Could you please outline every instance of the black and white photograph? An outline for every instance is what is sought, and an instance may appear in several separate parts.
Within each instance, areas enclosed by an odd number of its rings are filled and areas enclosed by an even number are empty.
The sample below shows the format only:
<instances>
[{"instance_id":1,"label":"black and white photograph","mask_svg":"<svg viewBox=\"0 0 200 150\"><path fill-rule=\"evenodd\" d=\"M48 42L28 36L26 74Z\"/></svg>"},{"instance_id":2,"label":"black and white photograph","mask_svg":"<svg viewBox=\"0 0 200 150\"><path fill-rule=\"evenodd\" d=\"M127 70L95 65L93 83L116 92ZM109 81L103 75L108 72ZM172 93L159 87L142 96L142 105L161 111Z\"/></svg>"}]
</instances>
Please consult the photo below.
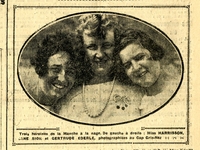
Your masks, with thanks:
<instances>
[{"instance_id":1,"label":"black and white photograph","mask_svg":"<svg viewBox=\"0 0 200 150\"><path fill-rule=\"evenodd\" d=\"M23 89L33 102L53 115L62 119L79 123L98 125L111 125L132 122L145 118L165 107L176 94L181 85L183 76L183 62L181 54L178 48L166 34L153 25L145 21L135 17L123 14L101 11L103 12L85 12L62 17L41 28L29 37L21 48L18 58L17 70L18 78Z\"/></svg>"},{"instance_id":2,"label":"black and white photograph","mask_svg":"<svg viewBox=\"0 0 200 150\"><path fill-rule=\"evenodd\" d=\"M199 22L194 19L198 6L197 0L171 0L167 1L117 0L60 0L8 1L1 5L0 11L3 15L4 22L0 27L3 44L0 48L1 76L1 123L2 132L0 140L2 150L58 150L62 149L113 150L195 150L199 146L198 138L200 129L198 115L199 104L198 97L198 77L196 73L198 69L198 27Z\"/></svg>"}]
</instances>

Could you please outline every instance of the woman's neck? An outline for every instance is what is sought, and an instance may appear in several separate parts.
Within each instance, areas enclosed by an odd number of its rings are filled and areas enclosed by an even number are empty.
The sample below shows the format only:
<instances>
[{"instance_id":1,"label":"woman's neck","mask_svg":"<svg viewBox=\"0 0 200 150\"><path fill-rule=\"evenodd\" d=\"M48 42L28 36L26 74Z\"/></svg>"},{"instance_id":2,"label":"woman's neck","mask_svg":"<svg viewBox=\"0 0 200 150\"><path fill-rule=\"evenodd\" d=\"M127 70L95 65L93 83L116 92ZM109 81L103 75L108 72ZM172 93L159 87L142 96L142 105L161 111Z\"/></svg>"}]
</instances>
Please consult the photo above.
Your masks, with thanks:
<instances>
[{"instance_id":1,"label":"woman's neck","mask_svg":"<svg viewBox=\"0 0 200 150\"><path fill-rule=\"evenodd\" d=\"M157 81L151 86L146 88L147 95L150 96L154 96L162 92L164 89L166 85L164 84L166 84L165 81L165 77L163 73L161 73Z\"/></svg>"},{"instance_id":2,"label":"woman's neck","mask_svg":"<svg viewBox=\"0 0 200 150\"><path fill-rule=\"evenodd\" d=\"M91 85L92 84L96 84L108 82L113 80L113 77L107 76L94 76L90 81L85 84L87 84Z\"/></svg>"}]
</instances>

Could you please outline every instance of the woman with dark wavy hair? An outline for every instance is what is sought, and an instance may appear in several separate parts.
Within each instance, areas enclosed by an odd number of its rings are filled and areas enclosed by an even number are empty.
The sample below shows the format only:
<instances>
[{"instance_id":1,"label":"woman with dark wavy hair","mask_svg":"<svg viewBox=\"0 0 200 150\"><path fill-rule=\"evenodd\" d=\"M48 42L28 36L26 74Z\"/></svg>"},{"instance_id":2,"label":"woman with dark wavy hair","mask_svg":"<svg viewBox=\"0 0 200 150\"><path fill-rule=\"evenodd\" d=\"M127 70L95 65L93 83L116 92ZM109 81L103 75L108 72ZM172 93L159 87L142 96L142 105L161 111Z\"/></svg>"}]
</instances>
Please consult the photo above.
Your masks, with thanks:
<instances>
[{"instance_id":1,"label":"woman with dark wavy hair","mask_svg":"<svg viewBox=\"0 0 200 150\"><path fill-rule=\"evenodd\" d=\"M71 89L74 86L77 75L77 71L75 69L79 64L75 53L76 49L75 44L72 43L76 41L74 40L76 39L74 35L70 33L63 33L58 31L58 32L46 35L39 46L36 55L31 59L31 63L34 67L35 68L35 72L38 74L39 80L37 87L32 90L32 94L35 99L41 104L47 106L52 106L59 99L68 93Z\"/></svg>"},{"instance_id":2,"label":"woman with dark wavy hair","mask_svg":"<svg viewBox=\"0 0 200 150\"><path fill-rule=\"evenodd\" d=\"M119 51L119 56L121 60L122 65L127 76L123 76L124 80L130 79L133 85L135 84L140 86L144 88L146 92L146 96L144 96L140 106L141 114L146 114L155 110L160 106L166 102L173 94L178 86L180 80L181 74L177 72L179 71L181 66L179 65L178 67L172 63L168 65L164 63L164 55L165 57L164 49L155 42L145 33L139 30L127 29L122 35L121 41L118 49Z\"/></svg>"}]
</instances>

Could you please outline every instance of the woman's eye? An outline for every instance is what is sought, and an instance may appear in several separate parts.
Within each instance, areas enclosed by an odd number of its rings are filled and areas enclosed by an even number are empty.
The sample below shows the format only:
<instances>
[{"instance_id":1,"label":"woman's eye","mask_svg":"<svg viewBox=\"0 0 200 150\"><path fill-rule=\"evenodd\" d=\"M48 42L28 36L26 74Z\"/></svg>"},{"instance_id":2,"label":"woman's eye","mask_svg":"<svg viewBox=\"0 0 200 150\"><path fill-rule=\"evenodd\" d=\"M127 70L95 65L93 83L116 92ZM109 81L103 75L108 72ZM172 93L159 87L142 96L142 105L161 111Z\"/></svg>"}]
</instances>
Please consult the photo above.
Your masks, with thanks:
<instances>
[{"instance_id":1,"label":"woman's eye","mask_svg":"<svg viewBox=\"0 0 200 150\"><path fill-rule=\"evenodd\" d=\"M134 59L134 60L139 61L144 59L145 57L145 55L143 54L139 55L137 55Z\"/></svg>"},{"instance_id":2,"label":"woman's eye","mask_svg":"<svg viewBox=\"0 0 200 150\"><path fill-rule=\"evenodd\" d=\"M96 50L97 48L98 47L94 44L90 45L85 48L91 50Z\"/></svg>"},{"instance_id":3,"label":"woman's eye","mask_svg":"<svg viewBox=\"0 0 200 150\"><path fill-rule=\"evenodd\" d=\"M66 75L71 76L75 76L76 72L75 74L75 70L66 70Z\"/></svg>"},{"instance_id":4,"label":"woman's eye","mask_svg":"<svg viewBox=\"0 0 200 150\"><path fill-rule=\"evenodd\" d=\"M114 45L110 43L104 43L103 46L104 49L108 49L112 47Z\"/></svg>"},{"instance_id":5,"label":"woman's eye","mask_svg":"<svg viewBox=\"0 0 200 150\"><path fill-rule=\"evenodd\" d=\"M131 63L129 62L128 62L124 64L124 68L127 69L129 69L131 67Z\"/></svg>"}]
</instances>

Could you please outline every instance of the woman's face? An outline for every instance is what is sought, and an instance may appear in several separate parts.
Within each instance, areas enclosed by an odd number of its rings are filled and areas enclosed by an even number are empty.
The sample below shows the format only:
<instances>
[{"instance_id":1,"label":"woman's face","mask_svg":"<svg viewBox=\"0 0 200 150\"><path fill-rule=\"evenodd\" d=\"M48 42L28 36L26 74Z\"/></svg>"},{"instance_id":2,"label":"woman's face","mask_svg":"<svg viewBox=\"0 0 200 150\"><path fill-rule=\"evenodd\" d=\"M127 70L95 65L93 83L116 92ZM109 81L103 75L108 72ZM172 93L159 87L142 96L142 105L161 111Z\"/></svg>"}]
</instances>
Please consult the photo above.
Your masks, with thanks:
<instances>
[{"instance_id":1,"label":"woman's face","mask_svg":"<svg viewBox=\"0 0 200 150\"><path fill-rule=\"evenodd\" d=\"M112 68L114 64L113 57L114 50L115 46L114 38L114 34L113 30L106 31L106 35L105 39L97 37L89 36L88 33L91 30L85 30L83 34L83 36L84 46L86 51L86 55L89 60L93 71L95 75L102 76L108 76L108 75Z\"/></svg>"},{"instance_id":2,"label":"woman's face","mask_svg":"<svg viewBox=\"0 0 200 150\"><path fill-rule=\"evenodd\" d=\"M73 67L72 66L69 54L63 51L61 51L49 57L47 67L48 65L48 73L44 76L42 78L43 82L43 86L42 89L45 95L51 99L57 100L58 99L65 95L71 89L74 84L75 80L75 71Z\"/></svg>"},{"instance_id":3,"label":"woman's face","mask_svg":"<svg viewBox=\"0 0 200 150\"><path fill-rule=\"evenodd\" d=\"M120 57L124 66L127 76L131 79L133 83L139 85L143 87L149 87L155 83L159 77L160 73L160 61L157 61L153 60L149 51L138 44L132 43L125 47L120 53Z\"/></svg>"}]
</instances>

